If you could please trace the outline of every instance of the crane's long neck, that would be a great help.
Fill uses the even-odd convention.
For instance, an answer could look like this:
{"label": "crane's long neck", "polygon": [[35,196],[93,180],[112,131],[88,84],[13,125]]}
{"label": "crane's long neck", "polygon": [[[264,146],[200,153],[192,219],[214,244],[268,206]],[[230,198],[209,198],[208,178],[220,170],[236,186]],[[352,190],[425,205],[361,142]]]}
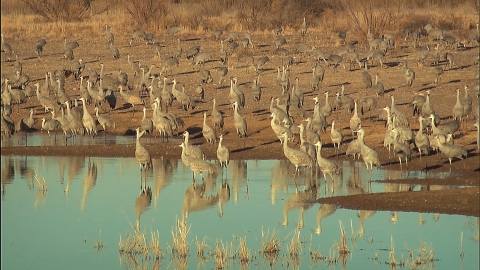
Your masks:
{"label": "crane's long neck", "polygon": [[395,100],[393,95],[392,94],[391,101],[391,110],[393,110],[395,106]]}
{"label": "crane's long neck", "polygon": [[421,118],[419,118],[419,134],[422,134],[423,132],[423,119]]}
{"label": "crane's long neck", "polygon": [[206,113],[205,111],[203,119],[204,125],[206,125]]}
{"label": "crane's long neck", "polygon": [[[189,140],[189,134],[187,134],[189,133],[185,134],[184,138],[184,142],[185,146],[188,146]],[[182,149],[183,151],[183,146]]]}

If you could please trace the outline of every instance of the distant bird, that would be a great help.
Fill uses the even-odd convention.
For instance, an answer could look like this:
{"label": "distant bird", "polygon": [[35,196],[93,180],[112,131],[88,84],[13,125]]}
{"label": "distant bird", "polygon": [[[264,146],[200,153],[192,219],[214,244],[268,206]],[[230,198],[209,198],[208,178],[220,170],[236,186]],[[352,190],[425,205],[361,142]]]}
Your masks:
{"label": "distant bird", "polygon": [[114,43],[114,37],[113,32],[112,34],[107,24],[105,24],[105,36],[107,40],[107,43],[113,45]]}
{"label": "distant bird", "polygon": [[412,69],[407,66],[406,62],[404,62],[403,65],[402,71],[403,71],[407,86],[410,87],[411,87],[415,78],[415,73]]}
{"label": "distant bird", "polygon": [[367,62],[365,62],[365,69],[362,73],[362,81],[365,85],[365,88],[371,88],[372,86],[372,79],[370,74],[368,73],[367,68]]}
{"label": "distant bird", "polygon": [[383,97],[385,89],[384,90],[384,85],[380,82],[378,80],[378,74],[379,73],[375,74],[375,83],[372,87],[377,97],[381,96]]}
{"label": "distant bird", "polygon": [[262,90],[261,92],[261,87],[259,83],[260,74],[255,78],[254,77],[253,82],[251,88],[253,96],[255,101],[259,102],[261,98]]}
{"label": "distant bird", "polygon": [[152,168],[152,161],[150,152],[143,146],[142,146],[140,142],[140,138],[145,132],[145,130],[140,132],[139,128],[137,126],[136,131],[136,141],[135,156],[140,165],[140,170],[144,169],[146,170]]}

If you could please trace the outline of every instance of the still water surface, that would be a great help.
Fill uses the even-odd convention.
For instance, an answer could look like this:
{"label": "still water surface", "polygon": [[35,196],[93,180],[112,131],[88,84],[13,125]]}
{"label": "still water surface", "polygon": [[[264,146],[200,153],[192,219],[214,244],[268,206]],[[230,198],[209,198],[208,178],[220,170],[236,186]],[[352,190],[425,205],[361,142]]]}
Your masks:
{"label": "still water surface", "polygon": [[[367,180],[394,179],[405,177],[405,173],[377,170],[369,177],[363,164],[349,161],[339,162],[343,172],[333,184],[322,177],[300,176],[293,180],[291,166],[287,161],[271,160],[245,161],[231,161],[229,168],[216,178],[205,177],[203,187],[197,178],[198,190],[205,191],[192,196],[192,172],[178,160],[155,159],[153,170],[142,175],[135,158],[34,157],[18,156],[10,157],[2,156],[1,172],[2,186],[2,246],[1,263],[2,269],[150,269],[154,267],[154,259],[141,259],[136,266],[119,254],[119,239],[137,227],[150,239],[151,232],[159,232],[161,247],[165,255],[159,263],[161,269],[211,269],[216,266],[213,258],[202,262],[196,255],[195,239],[204,240],[208,246],[205,253],[215,248],[215,241],[238,249],[240,237],[246,237],[247,246],[254,257],[247,268],[271,269],[270,262],[258,254],[262,231],[275,234],[281,242],[280,256],[273,263],[273,269],[313,269],[327,267],[327,261],[314,261],[309,258],[310,251],[319,252],[324,256],[334,255],[335,243],[340,241],[340,221],[345,229],[348,247],[351,252],[346,258],[342,267],[340,260],[328,266],[337,269],[391,269],[385,263],[389,258],[392,238],[397,261],[405,261],[410,257],[409,250],[414,250],[415,258],[421,246],[434,253],[435,262],[418,266],[427,269],[479,269],[478,218],[446,214],[347,210],[312,202],[314,198],[362,193],[419,190],[422,186],[371,183]],[[172,234],[178,220],[185,220],[190,229],[188,240],[191,244],[188,264],[181,267],[171,259]],[[302,241],[301,258],[296,264],[289,263],[287,249],[297,227]],[[152,189],[151,205],[141,205],[141,182]],[[45,177],[47,192],[40,193],[35,176],[42,182]],[[230,269],[241,269],[238,258],[228,260]],[[409,177],[422,178],[424,174],[409,172]],[[319,183],[318,189],[309,188],[314,181]],[[441,180],[446,174],[431,175]],[[432,186],[430,188],[450,188],[447,186]],[[98,243],[103,244],[103,248],[98,248]],[[409,264],[405,269],[413,268]]]}

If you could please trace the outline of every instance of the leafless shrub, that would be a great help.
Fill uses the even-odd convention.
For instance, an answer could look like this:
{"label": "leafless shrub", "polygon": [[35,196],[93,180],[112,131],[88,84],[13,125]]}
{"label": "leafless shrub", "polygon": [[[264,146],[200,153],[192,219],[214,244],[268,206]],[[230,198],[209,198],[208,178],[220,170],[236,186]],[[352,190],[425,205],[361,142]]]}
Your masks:
{"label": "leafless shrub", "polygon": [[349,15],[352,27],[355,32],[363,33],[363,38],[366,39],[366,34],[369,26],[371,28],[371,32],[376,36],[386,29],[392,29],[394,25],[398,24],[405,16],[405,11],[394,1],[387,1],[367,0],[363,1],[349,0],[344,0],[343,4],[346,11]]}
{"label": "leafless shrub", "polygon": [[129,0],[123,2],[125,8],[127,12],[131,17],[137,24],[137,26],[142,27],[146,26],[150,24],[158,24],[160,19],[160,18],[164,18],[167,16],[168,8],[165,1],[150,0]]}
{"label": "leafless shrub", "polygon": [[61,21],[80,21],[84,19],[89,18],[95,15],[102,13],[108,9],[106,8],[96,11],[92,11],[92,5],[95,0],[22,0],[35,14],[42,17],[48,21],[52,21],[56,22]]}

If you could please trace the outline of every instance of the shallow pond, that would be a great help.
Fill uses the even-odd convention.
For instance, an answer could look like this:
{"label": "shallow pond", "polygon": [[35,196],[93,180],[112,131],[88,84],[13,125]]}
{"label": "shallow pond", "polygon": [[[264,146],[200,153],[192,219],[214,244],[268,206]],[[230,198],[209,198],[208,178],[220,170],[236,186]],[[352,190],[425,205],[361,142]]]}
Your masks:
{"label": "shallow pond", "polygon": [[[361,163],[349,161],[339,162],[343,172],[333,184],[317,175],[292,177],[292,167],[287,161],[271,160],[245,161],[231,161],[229,168],[217,177],[197,178],[195,190],[192,184],[192,172],[178,160],[154,159],[153,170],[141,174],[136,158],[111,158],[2,156],[1,172],[2,186],[2,269],[151,269],[213,269],[221,262],[215,254],[227,253],[223,262],[231,269],[243,268],[239,256],[242,241],[250,253],[247,269],[267,268],[280,269],[313,269],[321,267],[352,269],[392,268],[385,263],[396,259],[398,268],[412,269],[413,262],[410,258],[423,260],[416,268],[437,269],[479,269],[478,218],[443,214],[348,210],[313,202],[315,198],[363,193],[420,190],[422,186],[371,183],[367,180],[394,179],[405,177],[407,173],[377,170],[370,177]],[[136,254],[119,252],[120,244],[125,250],[126,242],[136,229],[144,236],[148,246],[156,234],[163,255],[155,261],[152,250]],[[189,257],[181,259],[172,255],[173,238],[179,228],[188,228]],[[280,252],[272,254],[262,252],[264,244],[271,242],[272,238],[278,241]],[[340,258],[337,244],[341,244],[341,227],[345,233],[345,244],[350,252]],[[151,202],[141,192],[141,185],[151,188]],[[420,178],[426,175],[408,171],[409,178]],[[197,256],[197,244],[203,245],[204,257]],[[438,174],[430,177],[442,178],[447,175]],[[299,256],[290,255],[290,250],[295,250]],[[444,185],[430,188],[449,188]],[[319,183],[318,188],[313,187],[312,183]]]}

